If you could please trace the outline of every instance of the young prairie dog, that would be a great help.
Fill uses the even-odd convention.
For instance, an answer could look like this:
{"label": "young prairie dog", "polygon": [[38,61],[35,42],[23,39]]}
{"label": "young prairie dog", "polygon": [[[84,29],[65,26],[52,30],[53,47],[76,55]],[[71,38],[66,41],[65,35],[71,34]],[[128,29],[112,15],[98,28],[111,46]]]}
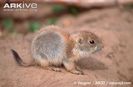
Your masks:
{"label": "young prairie dog", "polygon": [[31,53],[34,61],[35,62],[31,64],[27,64],[23,62],[16,51],[12,50],[12,52],[17,63],[22,66],[29,66],[37,64],[44,68],[49,69],[56,71],[60,71],[61,70],[57,67],[63,65],[67,71],[68,71],[74,74],[83,74],[83,72],[81,70],[75,63],[77,61],[81,58],[83,57],[87,57],[91,54],[99,50],[101,50],[102,46],[102,43],[100,39],[94,34],[90,32],[86,31],[80,31],[69,34],[68,32],[62,31],[61,27],[55,26],[49,26],[45,27],[38,32],[36,34],[32,42],[31,47]]}

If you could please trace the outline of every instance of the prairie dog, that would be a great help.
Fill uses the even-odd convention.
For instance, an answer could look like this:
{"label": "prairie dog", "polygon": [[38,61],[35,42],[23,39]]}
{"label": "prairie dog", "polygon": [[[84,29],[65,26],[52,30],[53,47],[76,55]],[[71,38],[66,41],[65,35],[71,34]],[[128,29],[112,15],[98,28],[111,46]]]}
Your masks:
{"label": "prairie dog", "polygon": [[84,57],[89,57],[90,55],[91,54],[99,50],[101,50],[102,46],[102,43],[100,39],[94,34],[90,32],[86,31],[79,31],[71,33],[71,34],[67,32],[61,30],[61,27],[55,26],[51,25],[53,26],[48,26],[43,28],[39,31],[36,34],[32,42],[31,47],[31,54],[33,58],[34,61],[33,64],[28,64],[24,63],[16,51],[12,50],[14,49],[11,50],[17,63],[22,66],[30,66],[36,64],[40,65],[42,67],[47,69],[51,69],[55,71],[59,71],[61,70],[57,67],[63,65],[67,71],[68,71],[74,74],[83,74],[83,72],[81,70],[75,63],[77,61],[81,58]]}

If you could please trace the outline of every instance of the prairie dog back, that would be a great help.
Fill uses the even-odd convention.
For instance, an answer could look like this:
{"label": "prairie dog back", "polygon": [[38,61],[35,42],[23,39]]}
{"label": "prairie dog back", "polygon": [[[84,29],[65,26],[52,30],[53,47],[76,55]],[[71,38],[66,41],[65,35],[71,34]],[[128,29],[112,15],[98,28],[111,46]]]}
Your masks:
{"label": "prairie dog back", "polygon": [[42,29],[38,32],[37,33],[37,34],[33,40],[31,48],[31,50],[33,57],[37,62],[42,61],[42,59],[46,60],[50,63],[52,64],[59,65],[61,64],[64,58],[66,58],[66,51],[67,43],[66,39],[70,38],[69,37],[69,34],[65,33],[67,32],[60,31],[58,27],[52,26],[48,27],[44,28],[46,29]]}

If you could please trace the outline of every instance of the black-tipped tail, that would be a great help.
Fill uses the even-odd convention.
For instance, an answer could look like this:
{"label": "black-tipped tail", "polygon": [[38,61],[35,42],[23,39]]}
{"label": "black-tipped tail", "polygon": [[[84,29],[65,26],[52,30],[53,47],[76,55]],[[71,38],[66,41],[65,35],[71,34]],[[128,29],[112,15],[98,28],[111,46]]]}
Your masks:
{"label": "black-tipped tail", "polygon": [[33,66],[33,64],[27,64],[23,62],[23,61],[15,50],[11,49],[11,51],[13,55],[15,60],[19,66],[28,67],[29,66]]}

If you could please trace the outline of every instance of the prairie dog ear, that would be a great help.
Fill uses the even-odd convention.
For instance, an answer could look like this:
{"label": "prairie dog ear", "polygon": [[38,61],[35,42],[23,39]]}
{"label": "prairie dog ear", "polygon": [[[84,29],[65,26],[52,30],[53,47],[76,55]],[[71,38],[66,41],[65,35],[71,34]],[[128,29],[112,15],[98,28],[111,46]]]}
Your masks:
{"label": "prairie dog ear", "polygon": [[73,40],[77,43],[80,43],[81,44],[83,40],[83,39],[80,35],[79,33],[72,33],[71,36]]}
{"label": "prairie dog ear", "polygon": [[82,37],[78,37],[80,38],[77,38],[76,42],[80,44],[84,43],[83,42],[83,38]]}

